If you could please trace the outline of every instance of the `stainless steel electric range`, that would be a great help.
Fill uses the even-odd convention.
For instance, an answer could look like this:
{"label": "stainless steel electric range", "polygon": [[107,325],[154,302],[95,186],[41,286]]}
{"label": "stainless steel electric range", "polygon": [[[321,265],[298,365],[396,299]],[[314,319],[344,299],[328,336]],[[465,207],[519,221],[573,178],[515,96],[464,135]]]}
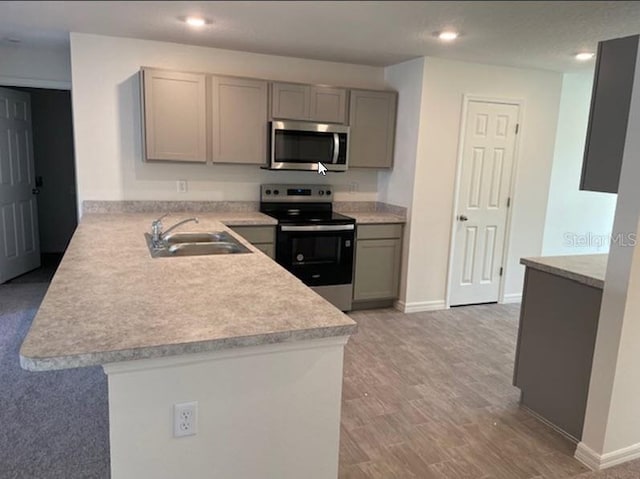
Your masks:
{"label": "stainless steel electric range", "polygon": [[269,184],[261,186],[261,200],[260,211],[278,219],[276,238],[276,261],[330,302],[343,311],[350,311],[352,302],[352,287],[355,241],[355,219],[333,212],[332,200],[333,196],[332,186],[326,185],[307,185]]}

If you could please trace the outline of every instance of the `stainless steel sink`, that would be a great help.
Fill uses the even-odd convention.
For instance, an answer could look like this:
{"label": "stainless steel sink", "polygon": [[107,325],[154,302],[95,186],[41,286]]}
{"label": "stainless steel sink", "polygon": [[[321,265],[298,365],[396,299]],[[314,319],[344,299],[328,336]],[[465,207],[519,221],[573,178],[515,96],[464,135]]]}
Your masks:
{"label": "stainless steel sink", "polygon": [[251,253],[249,249],[243,245],[230,234],[226,232],[181,232],[167,235],[161,242],[158,248],[154,247],[150,233],[144,233],[150,253],[153,258],[166,257],[212,255]]}
{"label": "stainless steel sink", "polygon": [[162,238],[166,245],[171,245],[181,243],[203,243],[220,242],[222,241],[229,242],[233,241],[233,237],[227,232],[178,232],[174,233],[170,233]]}
{"label": "stainless steel sink", "polygon": [[225,242],[201,242],[197,243],[182,243],[174,244],[168,247],[167,250],[170,256],[190,256],[203,255],[226,254],[234,254],[248,252],[250,251],[242,245]]}

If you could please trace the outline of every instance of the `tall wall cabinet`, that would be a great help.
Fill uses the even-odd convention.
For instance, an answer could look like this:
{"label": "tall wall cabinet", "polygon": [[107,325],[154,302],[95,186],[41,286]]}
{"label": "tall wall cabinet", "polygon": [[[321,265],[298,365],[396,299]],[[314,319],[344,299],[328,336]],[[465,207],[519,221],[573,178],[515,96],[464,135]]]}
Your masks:
{"label": "tall wall cabinet", "polygon": [[622,161],[625,145],[630,105],[635,75],[640,75],[637,71],[637,60],[639,35],[605,41],[598,44],[598,49],[584,157],[580,189],[593,191],[614,193],[618,191]]}

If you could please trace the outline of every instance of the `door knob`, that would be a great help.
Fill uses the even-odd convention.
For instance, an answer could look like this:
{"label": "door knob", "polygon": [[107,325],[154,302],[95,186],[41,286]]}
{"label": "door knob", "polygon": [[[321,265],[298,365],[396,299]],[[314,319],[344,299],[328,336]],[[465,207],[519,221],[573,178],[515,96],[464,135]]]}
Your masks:
{"label": "door knob", "polygon": [[32,194],[34,195],[38,195],[40,192],[41,191],[37,188],[33,188],[32,190]]}
{"label": "door knob", "polygon": [[462,222],[468,221],[468,217],[464,215],[459,215],[458,220]]}

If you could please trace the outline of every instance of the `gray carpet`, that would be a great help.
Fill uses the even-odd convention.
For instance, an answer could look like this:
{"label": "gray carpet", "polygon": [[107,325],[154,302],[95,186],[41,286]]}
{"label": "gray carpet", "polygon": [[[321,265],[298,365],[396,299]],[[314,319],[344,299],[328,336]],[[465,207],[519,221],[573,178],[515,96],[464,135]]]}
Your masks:
{"label": "gray carpet", "polygon": [[96,478],[105,479],[109,477],[108,404],[106,377],[100,368],[86,368],[49,372],[27,372],[20,368],[18,357],[19,348],[47,288],[48,282],[0,285],[0,479],[83,479]]}

